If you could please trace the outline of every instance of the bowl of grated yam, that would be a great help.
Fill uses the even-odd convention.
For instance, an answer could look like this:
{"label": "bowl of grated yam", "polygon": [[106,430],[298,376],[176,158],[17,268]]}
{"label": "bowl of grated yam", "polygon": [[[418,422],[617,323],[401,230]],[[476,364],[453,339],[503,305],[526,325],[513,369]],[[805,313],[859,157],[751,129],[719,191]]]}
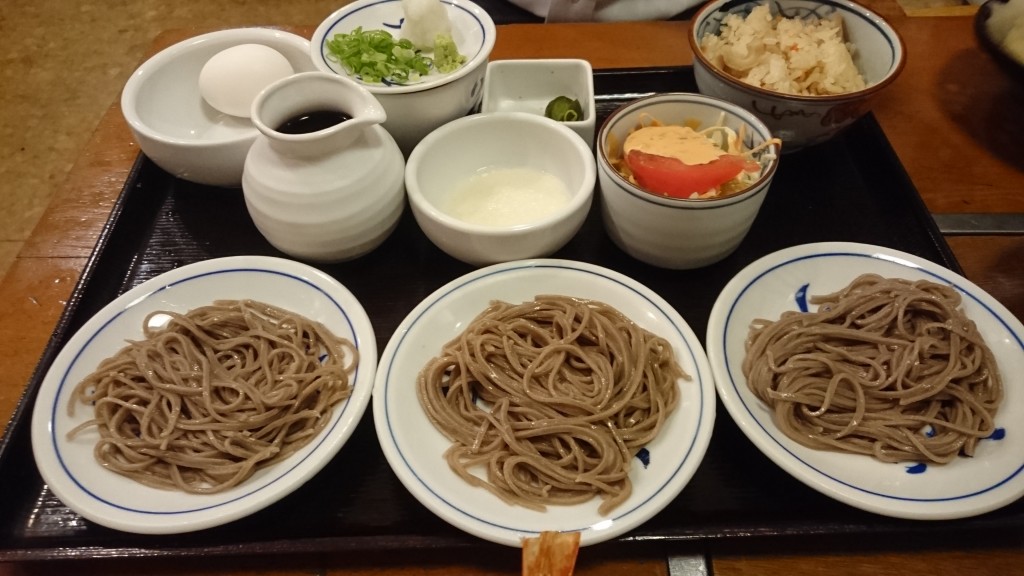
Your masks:
{"label": "bowl of grated yam", "polygon": [[688,38],[693,53],[695,77],[699,92],[738,104],[756,114],[783,143],[781,152],[788,153],[827,141],[869,111],[874,98],[898,77],[905,63],[906,49],[898,32],[878,14],[850,0],[713,0],[702,7],[691,20]]}

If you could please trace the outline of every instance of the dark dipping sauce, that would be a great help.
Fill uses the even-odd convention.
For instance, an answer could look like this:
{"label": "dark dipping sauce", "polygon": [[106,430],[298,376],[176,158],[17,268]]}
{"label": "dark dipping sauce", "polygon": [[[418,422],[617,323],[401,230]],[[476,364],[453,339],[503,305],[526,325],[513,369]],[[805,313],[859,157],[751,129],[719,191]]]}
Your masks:
{"label": "dark dipping sauce", "polygon": [[275,131],[286,134],[306,134],[311,133],[329,128],[352,118],[343,112],[332,110],[316,110],[318,111],[305,112],[288,119],[275,129]]}

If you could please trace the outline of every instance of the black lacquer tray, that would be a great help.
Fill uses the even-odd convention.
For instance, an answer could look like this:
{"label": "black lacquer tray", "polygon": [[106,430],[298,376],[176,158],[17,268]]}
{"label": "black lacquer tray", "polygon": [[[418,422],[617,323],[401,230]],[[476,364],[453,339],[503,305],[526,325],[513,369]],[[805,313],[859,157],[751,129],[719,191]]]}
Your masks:
{"label": "black lacquer tray", "polygon": [[[161,273],[190,262],[237,254],[280,255],[260,235],[249,219],[240,190],[213,189],[176,180],[141,156],[129,177],[108,224],[0,446],[0,561],[152,555],[183,557],[417,549],[430,551],[498,546],[464,534],[433,515],[404,489],[379,450],[369,409],[349,443],[316,477],[282,501],[243,520],[195,533],[167,536],[145,536],[122,533],[89,523],[63,505],[44,485],[33,462],[29,437],[31,408],[40,380],[61,346],[88,318],[123,291]],[[958,265],[875,119],[870,114],[828,143],[785,156],[754,227],[737,252],[718,264],[694,271],[665,271],[639,263],[618,250],[606,236],[595,208],[577,236],[553,257],[591,262],[622,272],[655,290],[676,307],[698,335],[705,334],[708,314],[721,288],[735,273],[760,256],[792,245],[823,241],[851,241],[882,245],[912,253],[959,271]],[[1024,542],[1024,500],[980,517],[954,521],[904,521],[859,511],[807,488],[770,462],[743,435],[720,406],[711,445],[696,475],[678,498],[649,522],[604,547],[684,549],[777,549],[797,551],[845,546],[852,542],[878,549],[898,547],[956,547]],[[471,270],[431,245],[407,211],[398,229],[377,251],[356,261],[323,267],[359,297],[373,322],[381,351],[406,313],[436,288]],[[594,74],[600,121],[617,106],[647,92],[696,91],[691,68],[598,71]]]}

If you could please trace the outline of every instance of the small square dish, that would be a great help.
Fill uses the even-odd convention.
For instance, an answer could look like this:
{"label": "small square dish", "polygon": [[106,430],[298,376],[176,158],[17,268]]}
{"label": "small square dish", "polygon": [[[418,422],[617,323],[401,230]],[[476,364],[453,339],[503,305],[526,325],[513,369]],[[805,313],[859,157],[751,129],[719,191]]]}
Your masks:
{"label": "small square dish", "polygon": [[481,112],[525,112],[543,115],[549,102],[561,95],[579,101],[583,112],[582,119],[563,122],[582,137],[588,145],[593,146],[596,113],[592,69],[588,61],[580,59],[525,59],[521,60],[502,60],[490,62],[485,76],[481,108]]}

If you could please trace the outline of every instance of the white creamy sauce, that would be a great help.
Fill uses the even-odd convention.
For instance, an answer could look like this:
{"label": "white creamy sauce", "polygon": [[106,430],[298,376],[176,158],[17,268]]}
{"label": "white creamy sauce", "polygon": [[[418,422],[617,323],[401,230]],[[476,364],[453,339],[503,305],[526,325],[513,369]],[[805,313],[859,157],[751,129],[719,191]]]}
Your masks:
{"label": "white creamy sauce", "polygon": [[628,135],[623,145],[624,155],[634,150],[665,157],[676,158],[685,164],[693,166],[707,164],[719,158],[726,152],[718,147],[711,139],[687,126],[665,125],[663,126],[647,126],[634,131]]}
{"label": "white creamy sauce", "polygon": [[480,171],[456,185],[448,201],[445,211],[450,215],[471,224],[495,227],[509,227],[530,224],[545,218],[569,202],[570,194],[563,182],[552,174],[532,168],[489,168]]}

